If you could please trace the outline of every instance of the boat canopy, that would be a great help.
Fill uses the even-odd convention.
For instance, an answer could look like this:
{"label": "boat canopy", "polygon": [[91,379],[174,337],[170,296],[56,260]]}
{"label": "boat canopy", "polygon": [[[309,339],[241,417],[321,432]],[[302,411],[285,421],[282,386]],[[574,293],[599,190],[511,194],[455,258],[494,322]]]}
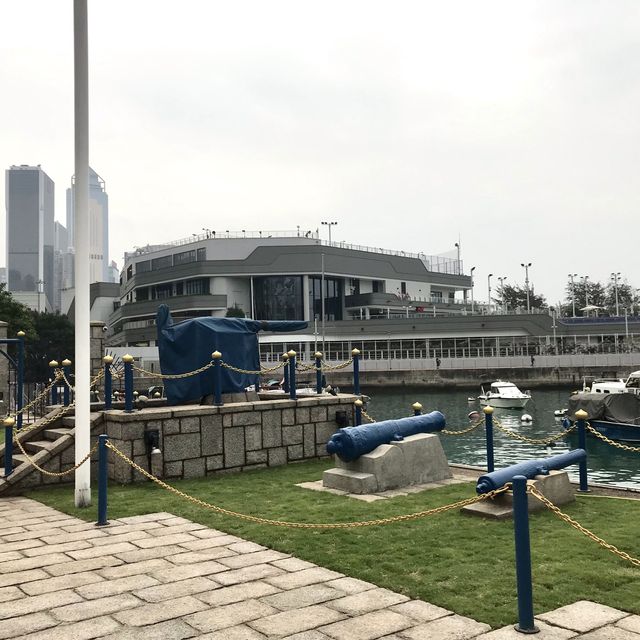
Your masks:
{"label": "boat canopy", "polygon": [[640,397],[631,393],[601,394],[588,393],[577,393],[570,397],[568,405],[568,417],[574,418],[575,412],[581,409],[585,411],[588,415],[587,419],[636,425],[640,425]]}

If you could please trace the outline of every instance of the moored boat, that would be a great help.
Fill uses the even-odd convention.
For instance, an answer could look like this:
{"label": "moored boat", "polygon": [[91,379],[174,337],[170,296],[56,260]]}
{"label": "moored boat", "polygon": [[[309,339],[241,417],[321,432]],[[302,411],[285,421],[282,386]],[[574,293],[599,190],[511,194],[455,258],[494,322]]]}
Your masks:
{"label": "moored boat", "polygon": [[486,392],[482,386],[482,392],[478,399],[481,405],[485,406],[489,405],[493,407],[502,408],[523,408],[531,398],[530,392],[521,392],[515,384],[501,380],[491,383],[489,390]]}

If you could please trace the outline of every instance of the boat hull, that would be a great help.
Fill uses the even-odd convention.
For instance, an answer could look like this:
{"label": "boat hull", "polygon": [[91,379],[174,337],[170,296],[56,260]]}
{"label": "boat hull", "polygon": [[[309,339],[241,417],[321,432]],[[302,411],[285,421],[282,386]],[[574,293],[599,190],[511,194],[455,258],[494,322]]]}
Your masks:
{"label": "boat hull", "polygon": [[519,409],[524,408],[530,399],[529,397],[521,398],[486,398],[480,397],[479,399],[481,406],[491,406],[495,408],[510,408]]}
{"label": "boat hull", "polygon": [[593,428],[603,435],[613,440],[618,440],[628,442],[633,442],[640,443],[640,425],[627,424],[623,423],[610,422],[598,420],[591,420],[589,422]]}

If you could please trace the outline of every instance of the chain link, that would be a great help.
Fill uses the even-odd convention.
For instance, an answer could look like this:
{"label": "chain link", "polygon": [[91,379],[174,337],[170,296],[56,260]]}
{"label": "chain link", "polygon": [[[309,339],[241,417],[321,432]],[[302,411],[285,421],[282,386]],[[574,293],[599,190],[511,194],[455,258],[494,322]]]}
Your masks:
{"label": "chain link", "polygon": [[441,430],[440,432],[445,434],[454,436],[463,435],[471,432],[478,428],[484,424],[484,420],[481,419],[467,428],[458,431],[454,431],[445,429]]}
{"label": "chain link", "polygon": [[161,379],[182,379],[199,374],[214,366],[213,360],[205,365],[195,370],[180,374],[165,374],[153,372],[143,369],[132,364],[132,368],[137,371],[144,374],[149,377],[153,377]]}
{"label": "chain link", "polygon": [[26,451],[23,446],[20,440],[15,440],[23,454],[27,459],[29,463],[39,471],[47,476],[60,477],[67,475],[73,472],[86,462],[97,449],[99,444],[97,441],[92,448],[83,459],[72,467],[62,472],[52,472],[45,469],[38,465]]}
{"label": "chain link", "polygon": [[552,434],[544,438],[534,439],[536,438],[530,438],[517,433],[503,426],[498,419],[494,417],[494,424],[497,428],[508,436],[526,443],[539,445],[542,444],[547,444],[555,440],[566,437],[578,427],[574,425],[568,429],[562,431],[555,434]]}
{"label": "chain link", "polygon": [[232,511],[204,501],[181,491],[159,479],[134,462],[107,440],[106,446],[127,463],[145,477],[172,493],[192,503],[224,515],[233,517],[261,524],[306,529],[340,529],[389,524],[397,522],[403,522],[441,513],[454,509],[459,508],[491,498],[508,490],[501,488],[491,492],[432,509],[414,513],[373,520],[338,523],[308,523],[274,520]]}
{"label": "chain link", "polygon": [[635,447],[628,445],[623,444],[612,440],[603,434],[598,431],[588,422],[586,422],[585,425],[588,430],[595,436],[610,445],[623,450],[635,452],[640,452],[640,447]]}
{"label": "chain link", "polygon": [[269,373],[277,370],[284,367],[287,363],[283,361],[272,367],[261,367],[261,368],[260,372],[264,374],[265,373]]}
{"label": "chain link", "polygon": [[365,417],[370,423],[375,423],[378,421],[368,414],[364,408],[361,408],[360,411],[361,411],[361,415]]}
{"label": "chain link", "polygon": [[15,418],[32,407],[44,397],[47,395],[50,390],[54,387],[58,380],[62,378],[60,370],[54,370],[54,379],[48,386],[44,388],[42,392],[36,396],[33,400],[14,413],[11,417]]}
{"label": "chain link", "polygon": [[550,510],[561,519],[604,548],[637,567],[640,567],[640,559],[634,557],[623,551],[621,551],[615,546],[605,541],[563,512],[549,500],[533,485],[527,485],[527,492],[530,493],[546,506]]}

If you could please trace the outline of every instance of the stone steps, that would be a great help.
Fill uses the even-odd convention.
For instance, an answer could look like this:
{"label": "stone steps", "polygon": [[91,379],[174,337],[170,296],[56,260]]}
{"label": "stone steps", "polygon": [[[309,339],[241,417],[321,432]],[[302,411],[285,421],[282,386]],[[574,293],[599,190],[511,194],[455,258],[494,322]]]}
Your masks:
{"label": "stone steps", "polygon": [[54,441],[61,437],[65,435],[74,435],[74,429],[62,427],[56,428],[47,429],[42,433],[47,440]]}
{"label": "stone steps", "polygon": [[44,440],[40,441],[31,441],[27,442],[23,445],[26,450],[30,453],[37,453],[44,450],[47,451],[51,450],[54,445],[55,445],[55,441],[49,440]]}

